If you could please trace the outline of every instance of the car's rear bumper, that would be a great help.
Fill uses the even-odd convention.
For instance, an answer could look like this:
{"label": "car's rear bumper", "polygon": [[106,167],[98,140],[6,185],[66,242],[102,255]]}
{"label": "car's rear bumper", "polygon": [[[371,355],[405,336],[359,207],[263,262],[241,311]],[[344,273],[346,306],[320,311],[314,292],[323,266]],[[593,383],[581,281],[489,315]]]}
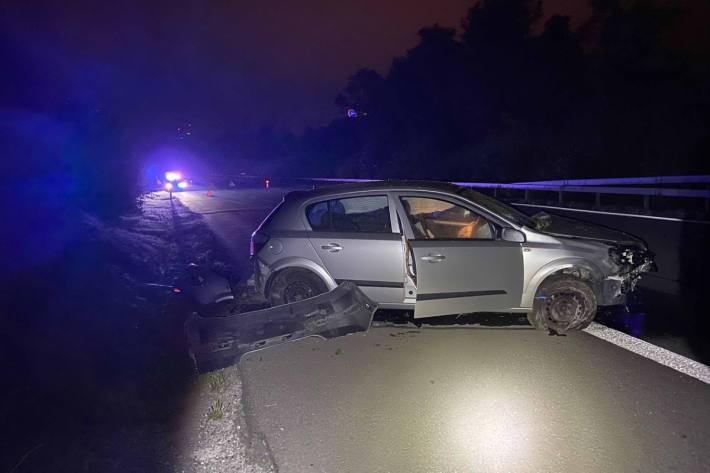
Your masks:
{"label": "car's rear bumper", "polygon": [[202,317],[194,313],[187,319],[186,328],[190,352],[199,372],[222,368],[238,361],[244,353],[311,336],[318,336],[324,338],[332,338],[356,332],[368,330],[377,307],[357,286],[349,282],[345,282],[329,292],[304,300],[280,306],[250,312],[211,317]]}

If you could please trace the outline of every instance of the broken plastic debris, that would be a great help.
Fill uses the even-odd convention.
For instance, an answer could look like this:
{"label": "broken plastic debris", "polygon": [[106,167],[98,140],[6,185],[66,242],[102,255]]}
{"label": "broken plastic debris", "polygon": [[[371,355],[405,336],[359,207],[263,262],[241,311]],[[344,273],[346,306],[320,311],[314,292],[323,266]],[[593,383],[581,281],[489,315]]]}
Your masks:
{"label": "broken plastic debris", "polygon": [[344,282],[331,291],[299,302],[255,311],[225,316],[203,317],[193,313],[186,322],[186,330],[191,355],[199,373],[222,368],[235,363],[246,353],[310,336],[317,336],[323,338],[333,338],[349,334],[368,330],[377,307],[357,286],[350,282]]}

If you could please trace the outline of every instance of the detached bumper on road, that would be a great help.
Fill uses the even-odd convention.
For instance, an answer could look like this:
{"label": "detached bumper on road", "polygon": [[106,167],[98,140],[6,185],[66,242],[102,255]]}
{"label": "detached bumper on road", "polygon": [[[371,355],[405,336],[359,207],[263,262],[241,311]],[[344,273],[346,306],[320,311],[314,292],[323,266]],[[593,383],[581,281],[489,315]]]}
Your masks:
{"label": "detached bumper on road", "polygon": [[238,362],[242,355],[248,352],[311,336],[331,338],[368,330],[377,306],[351,282],[345,282],[329,292],[306,300],[271,308],[221,317],[202,317],[194,313],[187,319],[186,328],[190,352],[199,373],[225,367]]}

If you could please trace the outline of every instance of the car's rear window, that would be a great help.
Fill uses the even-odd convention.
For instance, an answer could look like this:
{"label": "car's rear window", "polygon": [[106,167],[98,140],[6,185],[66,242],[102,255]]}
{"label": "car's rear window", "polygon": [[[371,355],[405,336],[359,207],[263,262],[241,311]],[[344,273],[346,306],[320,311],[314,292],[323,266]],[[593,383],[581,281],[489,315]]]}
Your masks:
{"label": "car's rear window", "polygon": [[306,208],[306,216],[313,231],[351,232],[364,233],[392,233],[387,196],[368,196],[333,199],[312,204]]}

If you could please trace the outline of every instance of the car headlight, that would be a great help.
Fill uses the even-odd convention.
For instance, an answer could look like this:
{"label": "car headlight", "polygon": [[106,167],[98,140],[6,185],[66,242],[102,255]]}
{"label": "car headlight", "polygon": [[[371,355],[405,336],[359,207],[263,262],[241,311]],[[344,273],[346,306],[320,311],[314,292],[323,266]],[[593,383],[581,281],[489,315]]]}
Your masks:
{"label": "car headlight", "polygon": [[182,178],[181,173],[176,171],[169,171],[165,173],[165,177],[166,181],[172,182],[181,180]]}
{"label": "car headlight", "polygon": [[653,263],[654,253],[646,249],[633,246],[624,246],[620,245],[616,246],[610,247],[608,251],[609,255],[613,262],[622,267],[629,267],[634,268],[642,265],[645,263]]}

